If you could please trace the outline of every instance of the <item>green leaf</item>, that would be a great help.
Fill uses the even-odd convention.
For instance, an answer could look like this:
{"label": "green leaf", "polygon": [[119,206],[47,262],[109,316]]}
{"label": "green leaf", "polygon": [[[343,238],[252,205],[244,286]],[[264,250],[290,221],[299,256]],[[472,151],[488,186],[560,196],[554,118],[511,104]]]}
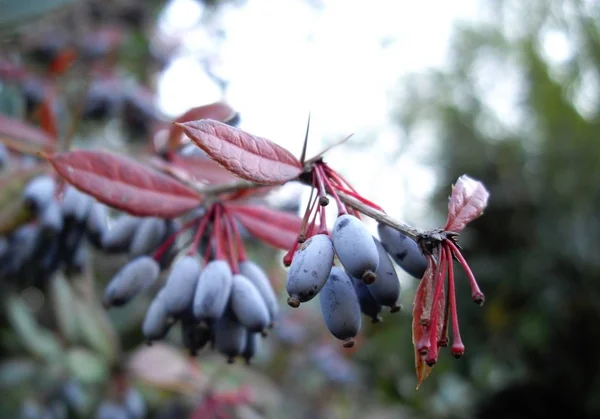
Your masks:
{"label": "green leaf", "polygon": [[67,365],[71,373],[83,383],[100,383],[106,379],[108,366],[101,357],[88,350],[81,348],[72,348],[67,354]]}
{"label": "green leaf", "polygon": [[37,372],[38,366],[32,359],[10,359],[0,364],[0,388],[12,388],[25,382],[32,381]]}
{"label": "green leaf", "polygon": [[43,358],[49,361],[54,361],[61,357],[62,349],[59,341],[50,331],[38,325],[33,315],[23,300],[15,295],[8,297],[6,306],[8,319],[12,327],[17,334],[22,344],[28,351],[36,356]]}
{"label": "green leaf", "polygon": [[78,323],[75,305],[75,297],[69,284],[62,273],[58,272],[54,277],[49,286],[53,305],[59,329],[63,336],[72,343],[76,341],[79,334]]}
{"label": "green leaf", "polygon": [[101,325],[98,313],[95,306],[87,304],[80,300],[76,299],[74,301],[75,314],[79,326],[78,328],[85,343],[99,353],[108,361],[114,360],[117,353],[117,349],[107,330]]}

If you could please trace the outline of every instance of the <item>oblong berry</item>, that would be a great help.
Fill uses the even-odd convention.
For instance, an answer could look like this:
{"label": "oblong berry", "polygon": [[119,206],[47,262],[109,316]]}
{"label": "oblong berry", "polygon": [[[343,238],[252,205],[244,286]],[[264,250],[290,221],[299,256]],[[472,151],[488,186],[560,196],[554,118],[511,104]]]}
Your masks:
{"label": "oblong berry", "polygon": [[233,278],[231,270],[228,263],[222,260],[213,260],[206,265],[200,274],[194,296],[193,307],[194,316],[198,319],[211,319],[215,320],[223,316],[231,293]]}
{"label": "oblong berry", "polygon": [[201,266],[200,262],[196,256],[187,255],[175,261],[171,268],[164,287],[165,292],[163,298],[167,311],[172,315],[179,315],[184,313],[187,309],[191,307],[194,297],[194,293],[196,288],[201,270]]}
{"label": "oblong berry", "polygon": [[161,289],[153,299],[146,312],[142,326],[142,333],[149,343],[150,342],[162,339],[166,336],[173,323],[170,319],[169,313],[167,311],[163,301],[164,289]]}
{"label": "oblong berry", "polygon": [[61,205],[63,216],[66,218],[71,218],[80,222],[85,220],[87,216],[92,203],[92,198],[88,195],[81,192],[74,187],[69,185],[66,188]]}
{"label": "oblong berry", "polygon": [[67,273],[72,274],[79,274],[83,272],[85,265],[89,259],[89,251],[87,246],[80,245],[76,250],[72,258],[68,263],[66,267]]}
{"label": "oblong berry", "polygon": [[[381,320],[380,314],[382,310],[382,306],[373,296],[369,290],[368,286],[361,280],[356,278],[351,278],[357,295],[361,311],[364,315],[370,318],[372,323],[379,323]],[[378,282],[379,278],[375,281]]]}
{"label": "oblong berry", "polygon": [[141,256],[130,261],[113,277],[106,287],[103,302],[106,307],[124,305],[130,301],[142,291],[148,287],[158,278],[160,270],[158,264],[153,258],[146,256]]}
{"label": "oblong berry", "polygon": [[29,260],[35,251],[39,235],[39,228],[33,224],[28,224],[18,228],[11,234],[9,242],[10,244],[10,248],[4,266],[0,267],[5,270],[7,275],[16,275],[23,265],[25,263]]}
{"label": "oblong berry", "polygon": [[108,230],[108,226],[107,222],[108,218],[108,210],[106,206],[98,202],[93,202],[90,207],[86,223],[86,231],[88,239],[93,245],[99,248],[102,246],[102,239]]}
{"label": "oblong berry", "polygon": [[63,227],[63,218],[60,206],[56,200],[52,199],[46,206],[41,213],[38,220],[40,226],[44,234],[54,234],[60,231]]}
{"label": "oblong berry", "polygon": [[334,247],[331,239],[325,234],[318,234],[311,237],[300,245],[293,258],[287,274],[286,288],[289,295],[288,304],[293,307],[297,307],[302,302],[307,302],[316,296],[324,285],[331,271],[334,257]]}
{"label": "oblong berry", "polygon": [[140,255],[149,254],[159,246],[164,239],[166,232],[166,222],[162,219],[155,217],[146,217],[141,219],[132,238],[129,249],[129,253],[132,258]]}
{"label": "oblong berry", "polygon": [[107,252],[116,252],[114,253],[126,252],[129,248],[130,244],[141,219],[138,217],[131,216],[127,214],[123,214],[118,218],[109,230],[107,230],[102,239],[102,249]]}
{"label": "oblong berry", "polygon": [[227,357],[229,363],[233,363],[236,357],[242,354],[246,344],[248,330],[232,315],[226,313],[215,322],[214,329],[215,349]]}
{"label": "oblong berry", "polygon": [[367,285],[370,292],[373,296],[381,305],[390,307],[391,311],[395,312],[399,310],[397,303],[401,292],[400,282],[393,264],[388,254],[382,244],[377,239],[373,238],[373,240],[377,248],[379,256],[379,266],[376,273],[377,279],[374,283]]}
{"label": "oblong berry", "polygon": [[270,315],[271,323],[275,321],[278,315],[279,306],[276,295],[269,279],[263,270],[255,263],[249,260],[240,263],[239,266],[240,273],[252,282],[252,283],[258,290],[266,305]]}
{"label": "oblong berry", "polygon": [[332,335],[341,340],[345,341],[344,346],[349,347],[355,346],[353,338],[357,335],[361,327],[361,311],[359,301],[355,291],[354,286],[349,276],[343,269],[334,266],[324,286],[319,295],[321,310],[326,325]]}
{"label": "oblong berry", "polygon": [[251,363],[251,360],[255,355],[258,350],[260,343],[260,333],[247,332],[246,337],[246,342],[243,350],[242,355],[248,365]]}
{"label": "oblong berry", "polygon": [[377,271],[379,260],[379,256],[371,235],[365,225],[357,218],[348,214],[344,214],[337,218],[333,228],[332,237],[334,247],[339,260],[349,275],[361,279],[366,283],[372,283],[375,279],[375,272]]}
{"label": "oblong berry", "polygon": [[199,351],[204,348],[204,346],[213,339],[213,331],[208,325],[203,322],[188,318],[184,318],[181,322],[182,340],[184,345],[188,350],[191,356],[196,356]]}
{"label": "oblong berry", "polygon": [[26,204],[33,208],[34,210],[39,211],[43,210],[53,199],[56,189],[56,184],[53,178],[47,175],[41,175],[32,179],[25,185],[22,196]]}
{"label": "oblong berry", "polygon": [[233,277],[230,300],[231,308],[240,323],[246,327],[251,332],[259,332],[266,328],[270,322],[270,318],[268,309],[263,299],[258,290],[249,279],[239,274],[233,275]]}
{"label": "oblong berry", "polygon": [[427,260],[419,248],[418,244],[398,230],[381,223],[378,224],[378,234],[382,245],[388,254],[393,258],[394,262],[406,272],[417,279],[421,279],[427,268],[428,264]]}

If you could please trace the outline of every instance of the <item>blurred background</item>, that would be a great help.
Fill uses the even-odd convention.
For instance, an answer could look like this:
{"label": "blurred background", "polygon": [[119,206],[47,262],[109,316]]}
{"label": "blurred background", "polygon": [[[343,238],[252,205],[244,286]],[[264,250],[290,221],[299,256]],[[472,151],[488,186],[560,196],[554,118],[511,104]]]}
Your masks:
{"label": "blurred background", "polygon": [[[98,405],[125,386],[137,389],[149,418],[209,418],[207,404],[220,405],[231,418],[543,418],[564,413],[579,418],[600,418],[600,358],[593,353],[600,343],[600,263],[596,247],[600,231],[600,189],[594,184],[600,177],[600,122],[598,118],[600,87],[600,3],[590,0],[473,0],[408,2],[319,0],[243,1],[28,0],[0,2],[0,113],[27,119],[49,91],[58,92],[54,106],[63,130],[73,129],[75,146],[107,148],[137,155],[161,142],[159,127],[192,107],[223,100],[239,112],[241,129],[277,142],[299,156],[309,111],[311,115],[309,156],[353,132],[351,141],[329,153],[325,158],[360,191],[395,217],[425,229],[443,224],[451,184],[464,173],[482,181],[491,192],[490,207],[461,236],[461,244],[487,298],[482,309],[469,301],[466,277],[459,273],[458,306],[466,355],[456,361],[444,350],[431,376],[416,392],[410,310],[416,282],[401,272],[404,310],[373,326],[365,321],[356,349],[345,351],[323,326],[317,302],[288,310],[281,287],[283,317],[250,367],[226,364],[222,358],[206,350],[193,362],[183,350],[178,333],[171,333],[165,343],[145,347],[139,328],[150,299],[141,297],[125,308],[104,312],[97,297],[123,260],[99,254],[76,282],[59,276],[49,289],[4,290],[0,326],[0,417],[11,418],[41,410],[51,417],[94,417]],[[280,254],[257,243],[250,251],[282,286],[285,277]],[[277,198],[305,201],[293,184]],[[75,103],[79,114],[66,112]]]}

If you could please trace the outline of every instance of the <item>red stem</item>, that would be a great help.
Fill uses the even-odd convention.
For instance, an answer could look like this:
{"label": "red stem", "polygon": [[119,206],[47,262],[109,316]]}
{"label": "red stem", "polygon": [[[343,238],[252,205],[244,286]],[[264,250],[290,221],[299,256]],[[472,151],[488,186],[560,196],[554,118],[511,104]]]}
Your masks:
{"label": "red stem", "polygon": [[333,169],[331,167],[324,163],[323,166],[327,173],[331,178],[336,180],[341,187],[344,183],[352,192],[357,192],[355,188],[340,174]]}
{"label": "red stem", "polygon": [[210,260],[213,247],[213,243],[214,244],[216,248],[215,239],[215,238],[216,237],[212,236],[209,241],[207,248],[205,249],[204,258],[204,263],[205,265],[209,263]]}
{"label": "red stem", "polygon": [[452,251],[459,261],[466,273],[470,282],[472,293],[472,297],[473,301],[480,305],[484,303],[485,298],[478,285],[473,273],[467,263],[460,251],[454,243],[450,240],[443,241],[452,249]]}
{"label": "red stem", "polygon": [[315,170],[319,172],[319,175],[323,180],[325,184],[326,188],[329,192],[334,198],[336,202],[338,209],[338,215],[342,215],[347,214],[347,210],[345,205],[341,201],[335,190],[325,173],[322,165],[318,164],[319,165],[315,165]]}
{"label": "red stem", "polygon": [[244,246],[243,241],[239,232],[236,221],[235,216],[232,215],[228,208],[224,206],[225,213],[227,220],[231,226],[235,240],[236,247],[238,256],[238,262],[245,262],[248,258]]}
{"label": "red stem", "polygon": [[[307,204],[307,208],[304,215],[299,235],[298,237],[299,241],[304,242],[310,235],[307,234],[307,228],[311,213],[313,214],[316,205],[319,200],[319,196],[317,195],[313,197],[314,187],[311,191],[311,195]],[[312,199],[312,204],[311,202]]]}
{"label": "red stem", "polygon": [[238,260],[239,256],[235,244],[235,238],[234,238],[231,225],[225,217],[222,221],[223,227],[226,234],[227,246],[229,261],[233,274],[239,274],[239,269]]}
{"label": "red stem", "polygon": [[215,238],[215,260],[222,260],[226,259],[224,248],[222,233],[220,226],[221,220],[221,209],[220,205],[215,204],[215,213],[213,223],[213,231],[212,233]]}
{"label": "red stem", "polygon": [[188,255],[192,256],[197,253],[197,248],[202,236],[205,231],[208,224],[209,219],[213,216],[215,209],[214,205],[210,207],[202,218],[196,231],[192,241],[191,246],[188,251]]}
{"label": "red stem", "polygon": [[455,357],[461,356],[464,352],[464,345],[461,338],[460,333],[458,320],[456,299],[455,292],[454,274],[452,266],[452,254],[449,248],[446,255],[449,264],[448,277],[448,291],[450,298],[450,308],[452,320],[452,326],[453,342],[451,352]]}
{"label": "red stem", "polygon": [[445,278],[446,270],[446,249],[442,246],[440,250],[439,259],[439,270],[436,274],[435,281],[435,288],[432,303],[432,308],[430,320],[430,349],[425,360],[426,363],[430,366],[436,363],[438,356],[437,334],[438,328],[438,315],[442,290]]}
{"label": "red stem", "polygon": [[316,169],[313,173],[313,180],[316,179],[318,190],[319,201],[322,206],[327,205],[328,201],[327,194],[324,181],[325,175],[322,169],[319,170],[319,165],[315,165],[315,169]]}

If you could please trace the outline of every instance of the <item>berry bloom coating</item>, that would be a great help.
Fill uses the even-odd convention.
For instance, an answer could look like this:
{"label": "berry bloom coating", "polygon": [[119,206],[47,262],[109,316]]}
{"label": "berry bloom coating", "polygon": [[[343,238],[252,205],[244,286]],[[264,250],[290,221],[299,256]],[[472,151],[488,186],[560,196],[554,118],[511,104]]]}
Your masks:
{"label": "berry bloom coating", "polygon": [[106,307],[123,305],[129,302],[142,291],[152,284],[159,277],[159,265],[152,257],[142,256],[127,263],[112,279],[109,283],[106,288],[103,302]]}
{"label": "berry bloom coating", "polygon": [[380,223],[378,226],[378,232],[381,243],[386,251],[402,269],[415,278],[421,279],[427,268],[428,264],[427,260],[420,250],[417,243],[402,233],[386,225]]}
{"label": "berry bloom coating", "polygon": [[150,253],[158,247],[164,239],[165,237],[167,227],[165,221],[159,218],[153,217],[146,217],[148,218],[143,218],[137,227],[132,239],[129,249],[129,253],[131,257],[134,257]]}
{"label": "berry bloom coating", "polygon": [[257,264],[249,260],[240,263],[239,266],[240,273],[248,279],[258,290],[266,305],[270,315],[271,323],[275,321],[277,317],[279,308],[276,295],[266,274]]}
{"label": "berry bloom coating", "polygon": [[246,345],[247,336],[248,330],[231,314],[227,313],[217,320],[214,327],[215,348],[228,358],[228,363],[233,363],[236,357],[241,355]]}
{"label": "berry bloom coating", "polygon": [[201,269],[200,261],[194,256],[186,255],[175,262],[172,266],[165,285],[163,300],[168,313],[176,316],[181,314],[192,306],[193,299]]}
{"label": "berry bloom coating", "polygon": [[337,338],[345,341],[344,347],[350,347],[354,346],[354,338],[359,332],[361,325],[361,311],[358,298],[351,280],[347,273],[343,269],[334,266],[331,271],[326,283],[319,295],[321,310],[326,325],[330,332]]}
{"label": "berry bloom coating", "polygon": [[105,252],[114,253],[119,253],[128,251],[131,242],[138,226],[141,221],[141,218],[124,214],[120,216],[109,230],[107,230],[102,239],[102,248]]}
{"label": "berry bloom coating", "polygon": [[379,255],[379,266],[376,273],[378,279],[373,283],[368,285],[368,289],[375,299],[382,305],[390,307],[392,312],[395,312],[399,310],[397,303],[400,293],[400,282],[392,262],[389,256],[381,244],[377,239],[373,239]]}
{"label": "berry bloom coating", "polygon": [[164,294],[164,289],[161,289],[152,301],[146,313],[142,326],[142,332],[144,336],[149,342],[162,339],[166,336],[170,328],[171,324],[169,320],[169,315],[167,311],[162,298]]}
{"label": "berry bloom coating", "polygon": [[33,208],[34,210],[39,211],[43,210],[53,199],[56,189],[56,183],[52,177],[45,175],[41,175],[34,178],[27,183],[23,191],[23,198],[26,204]]}
{"label": "berry bloom coating", "polygon": [[316,296],[324,285],[329,275],[333,263],[334,253],[333,243],[327,234],[317,234],[309,239],[301,245],[295,254],[287,274],[286,288],[289,295],[288,304],[293,307],[298,307],[301,302],[307,302]]}
{"label": "berry bloom coating", "polygon": [[356,294],[358,298],[361,311],[364,315],[370,318],[372,323],[379,323],[381,320],[380,314],[382,310],[382,306],[373,296],[369,290],[368,286],[360,280],[355,278],[351,278],[355,289]]}
{"label": "berry bloom coating", "polygon": [[270,322],[270,316],[266,305],[257,288],[245,276],[237,274],[233,276],[232,288],[230,299],[231,308],[240,323],[246,327],[251,332],[259,332],[266,328]]}
{"label": "berry bloom coating", "polygon": [[366,283],[372,283],[375,279],[375,273],[377,270],[379,262],[379,255],[371,235],[365,225],[357,218],[349,214],[345,214],[338,217],[335,223],[332,234],[333,244],[337,255],[341,263],[350,276],[361,279]]}
{"label": "berry bloom coating", "polygon": [[208,263],[201,273],[199,277],[193,300],[193,312],[195,317],[200,320],[205,319],[211,319],[215,320],[223,316],[231,293],[233,278],[232,272],[227,262],[220,260],[215,260]]}

